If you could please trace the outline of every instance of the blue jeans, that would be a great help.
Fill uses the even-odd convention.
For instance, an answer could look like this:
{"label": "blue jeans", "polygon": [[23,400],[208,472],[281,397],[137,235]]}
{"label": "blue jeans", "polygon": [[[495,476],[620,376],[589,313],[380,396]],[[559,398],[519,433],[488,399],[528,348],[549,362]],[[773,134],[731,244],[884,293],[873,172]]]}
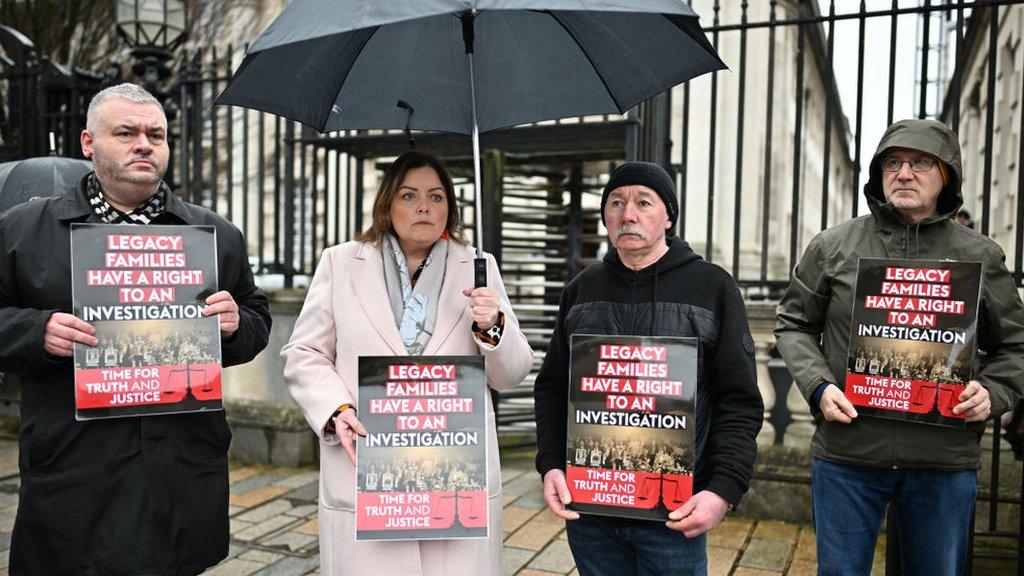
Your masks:
{"label": "blue jeans", "polygon": [[685,537],[682,533],[669,529],[661,522],[615,518],[583,514],[578,520],[566,521],[568,542],[580,576],[705,576],[707,571],[706,536],[702,535],[691,539]]}
{"label": "blue jeans", "polygon": [[970,523],[977,493],[977,479],[975,470],[952,472],[924,469],[891,469],[842,465],[815,458],[813,462],[812,490],[819,576],[865,576],[871,573],[874,550],[887,503],[892,502],[899,516],[899,540],[902,574],[909,576],[960,576],[967,559]]}

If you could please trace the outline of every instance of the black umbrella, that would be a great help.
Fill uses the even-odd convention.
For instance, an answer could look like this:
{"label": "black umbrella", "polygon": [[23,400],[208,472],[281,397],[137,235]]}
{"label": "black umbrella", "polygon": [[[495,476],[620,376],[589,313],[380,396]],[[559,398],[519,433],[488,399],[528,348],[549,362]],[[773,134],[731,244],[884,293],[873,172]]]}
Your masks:
{"label": "black umbrella", "polygon": [[[461,133],[473,136],[477,215],[480,211],[479,132],[562,117],[625,112],[641,101],[696,76],[725,67],[702,32],[696,14],[680,0],[294,0],[255,41],[230,82],[214,103],[242,106],[291,118],[323,132],[345,129],[379,129],[400,128]],[[479,215],[476,219],[478,246],[482,233]]]}
{"label": "black umbrella", "polygon": [[76,184],[82,177],[93,169],[91,162],[57,156],[47,156],[7,162],[0,164],[0,213],[14,206],[38,197],[56,196],[62,194],[67,187]]}

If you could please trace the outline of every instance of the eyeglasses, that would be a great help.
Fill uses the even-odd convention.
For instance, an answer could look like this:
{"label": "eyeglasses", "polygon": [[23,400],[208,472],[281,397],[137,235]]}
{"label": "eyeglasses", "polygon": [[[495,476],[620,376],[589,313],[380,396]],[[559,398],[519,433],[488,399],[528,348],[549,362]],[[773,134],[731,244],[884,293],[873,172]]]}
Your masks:
{"label": "eyeglasses", "polygon": [[885,172],[894,173],[900,171],[904,163],[909,164],[912,171],[916,173],[924,173],[932,171],[937,166],[937,160],[928,156],[921,156],[910,160],[906,160],[893,156],[887,156],[881,160],[881,169]]}

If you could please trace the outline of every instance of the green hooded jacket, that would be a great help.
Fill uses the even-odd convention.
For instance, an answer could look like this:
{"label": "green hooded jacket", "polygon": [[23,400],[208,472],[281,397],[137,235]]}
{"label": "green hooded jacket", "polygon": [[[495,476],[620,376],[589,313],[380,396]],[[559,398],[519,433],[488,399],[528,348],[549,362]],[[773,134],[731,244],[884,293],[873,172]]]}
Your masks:
{"label": "green hooded jacket", "polygon": [[[1024,380],[1024,308],[1000,247],[988,238],[951,219],[962,204],[962,168],[959,143],[955,134],[939,121],[907,120],[892,124],[885,133],[870,164],[869,179],[863,190],[872,213],[820,232],[808,245],[778,306],[777,347],[815,416],[816,430],[812,440],[812,454],[818,458],[851,465],[961,470],[980,467],[980,438],[985,428],[981,423],[963,428],[942,427],[860,416],[850,424],[826,421],[811,398],[821,382],[835,383],[842,389],[845,377],[857,267],[859,257],[946,259],[984,262],[978,323],[978,345],[986,354],[975,368],[975,378],[990,392],[993,415],[1011,409],[1020,397]],[[949,180],[939,196],[938,215],[909,227],[886,201],[882,193],[880,159],[885,150],[896,147],[919,150],[937,157],[949,167]]]}

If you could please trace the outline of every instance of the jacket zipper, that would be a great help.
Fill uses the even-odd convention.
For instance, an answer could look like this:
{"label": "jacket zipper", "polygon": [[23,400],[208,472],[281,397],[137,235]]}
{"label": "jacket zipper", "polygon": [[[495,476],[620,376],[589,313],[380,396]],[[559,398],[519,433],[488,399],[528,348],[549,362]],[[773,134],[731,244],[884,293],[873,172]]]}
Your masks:
{"label": "jacket zipper", "polygon": [[906,257],[908,248],[909,231],[909,227],[906,227],[903,232],[901,239],[901,247],[904,257]]}

